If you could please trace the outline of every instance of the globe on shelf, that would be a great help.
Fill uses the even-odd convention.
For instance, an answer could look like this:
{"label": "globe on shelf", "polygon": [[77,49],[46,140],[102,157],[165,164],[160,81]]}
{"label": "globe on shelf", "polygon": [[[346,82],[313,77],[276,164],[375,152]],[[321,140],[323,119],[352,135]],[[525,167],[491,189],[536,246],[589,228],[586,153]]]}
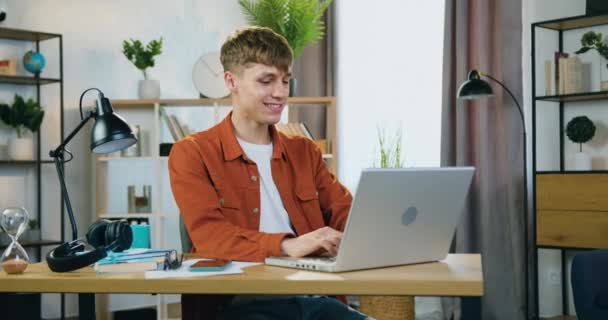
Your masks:
{"label": "globe on shelf", "polygon": [[30,50],[24,55],[23,59],[23,63],[26,70],[35,74],[40,73],[45,66],[45,59],[43,55],[38,52],[32,51]]}

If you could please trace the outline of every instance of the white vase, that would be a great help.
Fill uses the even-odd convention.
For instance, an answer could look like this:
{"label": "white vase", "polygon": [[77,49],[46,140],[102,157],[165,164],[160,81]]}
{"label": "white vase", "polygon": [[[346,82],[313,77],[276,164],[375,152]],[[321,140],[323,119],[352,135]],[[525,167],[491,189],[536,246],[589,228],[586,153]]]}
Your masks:
{"label": "white vase", "polygon": [[140,99],[159,99],[161,94],[160,88],[160,84],[159,80],[139,80],[138,95]]}
{"label": "white vase", "polygon": [[34,156],[33,151],[33,139],[29,137],[25,138],[9,138],[8,143],[8,156],[13,160],[33,160]]}
{"label": "white vase", "polygon": [[591,170],[592,168],[592,161],[591,156],[583,152],[578,152],[574,154],[574,170],[579,171],[584,171]]}

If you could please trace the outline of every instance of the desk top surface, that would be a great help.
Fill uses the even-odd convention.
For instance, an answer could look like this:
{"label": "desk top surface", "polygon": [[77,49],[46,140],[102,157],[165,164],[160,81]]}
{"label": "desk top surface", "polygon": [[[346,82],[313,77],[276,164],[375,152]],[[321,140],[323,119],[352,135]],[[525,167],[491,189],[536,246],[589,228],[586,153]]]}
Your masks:
{"label": "desk top surface", "polygon": [[143,293],[260,294],[324,294],[450,296],[483,296],[483,287],[481,257],[477,254],[451,254],[444,260],[438,262],[340,273],[325,273],[260,265],[245,268],[243,274],[219,276],[165,279],[145,279],[143,273],[116,274],[96,274],[91,267],[68,273],[52,273],[44,263],[31,264],[23,275],[8,275],[4,272],[0,272],[0,292],[54,292],[77,293]]}

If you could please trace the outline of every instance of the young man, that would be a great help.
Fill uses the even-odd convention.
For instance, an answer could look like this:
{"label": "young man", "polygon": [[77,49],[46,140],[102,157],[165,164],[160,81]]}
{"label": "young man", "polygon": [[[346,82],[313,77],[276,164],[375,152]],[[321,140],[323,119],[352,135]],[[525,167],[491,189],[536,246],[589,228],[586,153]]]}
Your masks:
{"label": "young man", "polygon": [[[287,101],[293,54],[286,40],[268,28],[251,27],[240,30],[228,38],[221,48],[221,61],[224,68],[225,83],[231,92],[233,110],[222,122],[208,130],[190,136],[178,142],[173,146],[169,160],[169,171],[173,193],[196,252],[203,257],[247,261],[264,261],[265,257],[284,255],[298,257],[314,254],[336,255],[352,200],[351,194],[330,172],[322,159],[320,150],[309,139],[283,136],[273,125],[278,122]],[[277,315],[301,312],[301,316],[307,319],[322,319],[322,315],[342,319],[361,319],[365,317],[333,299],[306,297],[293,297],[268,299],[250,297],[229,302],[221,313],[221,319],[244,319],[248,316],[261,316],[275,319]],[[202,298],[184,297],[183,303],[201,305]],[[209,311],[191,312],[207,316]]]}

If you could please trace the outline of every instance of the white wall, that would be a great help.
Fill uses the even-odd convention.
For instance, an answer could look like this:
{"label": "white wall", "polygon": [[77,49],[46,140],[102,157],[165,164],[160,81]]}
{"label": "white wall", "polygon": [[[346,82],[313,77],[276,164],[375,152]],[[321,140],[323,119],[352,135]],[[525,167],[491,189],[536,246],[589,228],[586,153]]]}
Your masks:
{"label": "white wall", "polygon": [[[157,59],[157,65],[150,73],[152,77],[160,80],[163,98],[194,98],[198,96],[191,79],[191,70],[197,58],[204,53],[218,50],[224,38],[232,31],[245,23],[236,1],[208,0],[132,0],[128,1],[114,0],[99,1],[87,0],[4,0],[4,6],[8,12],[7,20],[0,25],[5,27],[29,29],[63,34],[64,56],[64,73],[65,133],[69,133],[79,122],[77,103],[81,92],[88,87],[99,87],[110,99],[122,99],[137,98],[137,82],[142,75],[121,53],[123,39],[136,38],[146,42],[162,36],[164,40],[163,54]],[[88,149],[88,135],[86,129],[70,143],[69,148],[76,158],[66,166],[67,181],[81,237],[92,220],[90,166],[91,155]],[[43,235],[59,238],[59,219],[57,212],[48,210],[45,217]],[[58,66],[55,46],[42,51],[48,60],[43,75],[57,75]],[[59,317],[58,297],[44,298],[44,317]],[[45,107],[58,108],[58,90],[44,89]],[[57,185],[55,170],[47,170],[48,184],[52,187]],[[58,140],[49,139],[43,146],[43,154],[56,145]],[[72,296],[67,315],[74,315],[77,310]],[[45,203],[54,206],[58,203],[55,196],[45,197]],[[51,128],[49,136],[58,136],[59,127]],[[21,57],[23,50],[16,44],[15,57]],[[11,94],[0,96],[0,100],[12,98]],[[87,102],[91,104],[94,93]],[[66,235],[70,237],[69,226]]]}
{"label": "white wall", "polygon": [[[418,1],[385,0],[380,8],[371,8],[368,1],[354,0],[336,0],[336,95],[338,99],[338,179],[352,191],[356,188],[361,169],[378,165],[378,138],[378,126],[383,127],[390,138],[401,128],[403,136],[402,143],[405,166],[440,166],[440,156],[443,48],[444,0]],[[439,298],[416,298],[417,319],[440,319],[442,314]]]}
{"label": "white wall", "polygon": [[[528,0],[523,3],[523,72],[524,106],[527,115],[528,129],[531,133],[531,36],[530,31],[531,23],[585,14],[585,0]],[[538,102],[536,106],[537,110],[537,170],[559,170],[559,145],[557,104],[555,103]],[[539,278],[540,316],[548,317],[562,314],[561,301],[561,275],[560,254],[558,250],[539,250]],[[591,142],[585,145],[584,149],[594,157],[593,162],[594,169],[607,169],[608,152],[606,147],[607,127],[606,109],[598,106],[601,102],[575,103],[569,104],[564,113],[565,122],[577,115],[587,115],[594,121],[597,127],[596,136]],[[553,51],[557,51],[557,33],[539,29],[536,34],[536,53],[537,95],[543,95],[545,86],[544,81],[544,61],[552,58]],[[564,51],[570,53],[576,51],[580,46],[580,36],[591,29],[583,29],[564,33]],[[591,90],[599,90],[599,84],[597,70],[597,56],[593,53],[588,53],[580,56],[583,61],[596,66],[590,77],[592,79]],[[576,146],[567,142],[565,149],[566,159],[565,163],[566,169],[571,168],[572,156]],[[607,27],[593,28],[606,34]],[[570,293],[570,310],[574,313],[572,298]],[[568,262],[571,262],[572,253],[568,253]]]}
{"label": "white wall", "polygon": [[400,126],[403,131],[403,147],[406,166],[438,166],[440,161],[440,140],[444,2],[443,0],[423,1],[407,1],[391,0],[383,1],[380,9],[371,9],[368,1],[354,1],[338,0],[336,4],[336,51],[338,111],[338,153],[340,161],[338,173],[340,180],[351,189],[355,188],[362,168],[371,167],[377,151],[377,124],[393,132]]}

